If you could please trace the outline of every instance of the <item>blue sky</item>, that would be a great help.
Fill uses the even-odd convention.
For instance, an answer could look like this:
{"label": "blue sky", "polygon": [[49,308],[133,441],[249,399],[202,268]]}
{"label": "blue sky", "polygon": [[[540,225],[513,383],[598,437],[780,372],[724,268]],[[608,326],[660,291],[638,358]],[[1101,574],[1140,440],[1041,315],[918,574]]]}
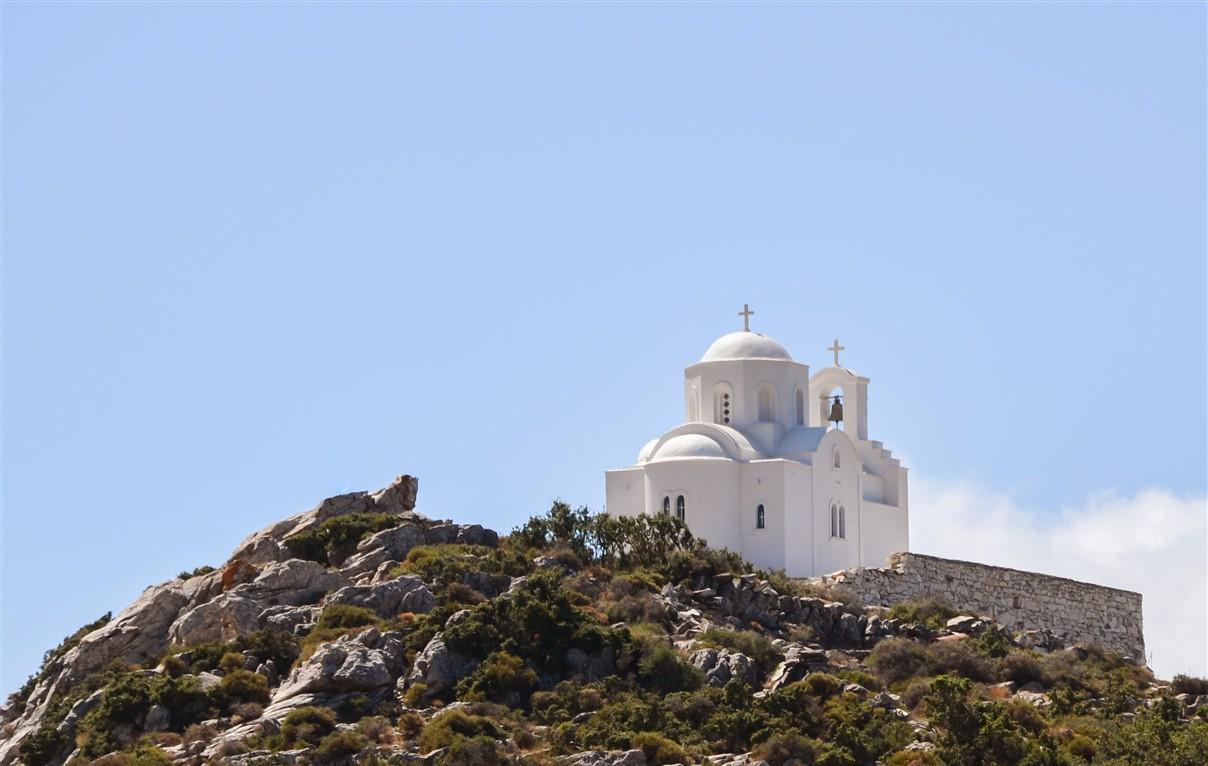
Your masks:
{"label": "blue sky", "polygon": [[[1005,529],[1038,529],[1111,516],[1104,539],[1124,540],[1161,517],[1178,533],[1098,564],[1056,552],[1045,571],[1109,580],[1178,607],[1192,593],[1191,623],[1145,622],[1183,648],[1156,649],[1159,670],[1208,672],[1203,611],[1206,432],[1206,201],[1204,4],[653,5],[3,4],[3,594],[0,690],[13,690],[62,636],[182,569],[221,562],[244,534],[341,491],[381,487],[399,472],[419,475],[421,511],[509,529],[556,498],[600,508],[604,469],[629,464],[643,442],[679,421],[682,371],[751,304],[753,324],[817,367],[835,335],[848,347],[844,362],[870,377],[870,430],[911,468],[914,539],[925,551],[954,555],[952,497],[973,524],[984,502],[1011,507]],[[981,559],[1030,563],[1005,534],[977,542]]]}

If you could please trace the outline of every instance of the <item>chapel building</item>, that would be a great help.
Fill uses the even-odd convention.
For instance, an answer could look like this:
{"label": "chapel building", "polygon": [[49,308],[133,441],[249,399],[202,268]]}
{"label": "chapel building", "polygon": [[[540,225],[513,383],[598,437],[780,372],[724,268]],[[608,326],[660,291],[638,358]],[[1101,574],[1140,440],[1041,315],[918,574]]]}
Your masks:
{"label": "chapel building", "polygon": [[880,442],[868,440],[867,395],[869,379],[839,365],[839,341],[831,347],[835,364],[811,376],[808,365],[793,360],[787,350],[772,338],[749,330],[750,310],[744,307],[744,330],[724,335],[713,343],[698,362],[684,369],[685,422],[643,446],[633,467],[606,471],[606,512],[619,516],[673,512],[713,547],[733,550],[761,568],[785,570],[790,576],[816,576],[852,567],[883,567],[889,554],[908,550],[907,471]]}

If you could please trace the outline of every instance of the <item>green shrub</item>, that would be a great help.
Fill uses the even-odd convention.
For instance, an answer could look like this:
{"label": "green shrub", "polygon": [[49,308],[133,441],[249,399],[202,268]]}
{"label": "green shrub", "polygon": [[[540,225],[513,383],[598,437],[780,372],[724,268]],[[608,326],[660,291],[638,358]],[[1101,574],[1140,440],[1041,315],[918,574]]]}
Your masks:
{"label": "green shrub", "polygon": [[814,764],[817,750],[815,742],[803,736],[798,731],[790,730],[775,734],[755,749],[754,753],[757,758],[765,760],[772,766],[779,766],[788,760],[796,758],[806,764]]}
{"label": "green shrub", "polygon": [[845,684],[843,680],[833,675],[822,672],[811,672],[801,681],[811,694],[824,700],[842,692]]}
{"label": "green shrub", "polygon": [[1002,706],[997,704],[973,705],[968,698],[970,683],[967,679],[946,676],[940,676],[932,681],[932,689],[925,702],[932,724],[937,730],[937,754],[943,763],[955,766],[1003,766],[1020,763],[1029,750],[1028,742],[1006,714]]}
{"label": "green shrub", "polygon": [[943,763],[933,751],[914,750],[912,751],[903,751],[895,753],[885,760],[885,766],[943,766]]}
{"label": "green shrub", "polygon": [[428,752],[444,747],[448,747],[461,740],[479,737],[486,737],[492,740],[501,739],[507,735],[488,717],[468,714],[463,709],[454,709],[443,713],[432,719],[424,728],[419,737],[419,745],[423,751]]}
{"label": "green shrub", "polygon": [[217,688],[226,704],[249,703],[267,704],[271,697],[267,680],[264,676],[250,671],[240,669],[232,671],[223,677]]}
{"label": "green shrub", "polygon": [[734,631],[710,627],[699,636],[698,640],[705,645],[731,649],[742,653],[752,658],[765,673],[775,668],[782,658],[769,639],[753,631]]}
{"label": "green shrub", "polygon": [[381,716],[370,716],[357,721],[357,732],[373,743],[382,744],[391,744],[395,738],[395,731],[388,718]]}
{"label": "green shrub", "polygon": [[376,613],[368,608],[344,604],[331,604],[324,608],[316,624],[316,629],[337,629],[341,630],[376,625],[379,619]]}
{"label": "green shrub", "polygon": [[597,625],[571,602],[568,591],[561,587],[559,574],[550,570],[533,574],[509,599],[495,599],[475,607],[467,617],[444,631],[444,641],[454,650],[477,659],[484,659],[493,652],[502,651],[523,659],[539,673],[560,673],[564,670],[566,653],[573,647],[591,655],[608,646],[619,647],[623,637],[618,633]]}
{"label": "green shrub", "polygon": [[77,727],[76,741],[84,757],[95,758],[120,749],[122,743],[118,737],[118,731],[123,727],[141,722],[151,707],[158,704],[168,708],[172,726],[178,731],[212,712],[212,699],[202,689],[197,678],[192,676],[173,678],[167,675],[135,671],[121,673],[111,678],[99,703],[80,720]]}
{"label": "green shrub", "polygon": [[901,694],[901,702],[907,710],[914,710],[924,699],[930,691],[930,682],[925,679],[917,679],[911,681],[904,689]]}
{"label": "green shrub", "polygon": [[1012,681],[1021,686],[1026,684],[1035,682],[1047,687],[1050,682],[1041,664],[1035,655],[1030,652],[1022,650],[1012,650],[998,662],[998,676],[1003,680]]}
{"label": "green shrub", "polygon": [[1014,649],[1014,643],[1000,630],[989,629],[979,635],[965,641],[972,650],[985,657],[994,659],[1003,658]]}
{"label": "green shrub", "polygon": [[397,728],[399,732],[405,740],[413,740],[420,734],[424,726],[424,719],[421,714],[413,710],[406,710],[399,714],[397,722]]}
{"label": "green shrub", "polygon": [[204,565],[198,567],[191,571],[184,570],[178,574],[178,579],[183,580],[187,580],[199,576],[211,573],[217,570],[213,567],[208,565]]}
{"label": "green shrub", "polygon": [[219,668],[223,658],[232,653],[240,655],[241,663],[244,656],[251,655],[259,663],[272,660],[279,672],[287,670],[299,655],[299,642],[295,637],[284,631],[272,629],[266,629],[239,636],[229,642],[216,642],[197,645],[177,651],[173,656],[179,657],[183,654],[189,657],[189,671],[195,673],[213,671]]}
{"label": "green shrub", "polygon": [[370,744],[368,739],[359,733],[352,731],[333,731],[321,739],[315,752],[318,757],[319,762],[332,764],[345,762]]}
{"label": "green shrub", "polygon": [[527,707],[530,694],[537,686],[538,678],[535,672],[524,664],[522,659],[506,652],[495,652],[490,655],[468,676],[457,684],[457,695],[459,699],[470,701],[489,701],[513,707]]}
{"label": "green shrub", "polygon": [[641,657],[638,663],[638,678],[644,685],[660,694],[667,694],[680,691],[690,691],[700,688],[705,677],[700,670],[681,658],[666,642],[652,640],[644,644]]}
{"label": "green shrub", "polygon": [[905,601],[895,604],[888,613],[888,618],[898,620],[904,623],[911,623],[923,625],[935,629],[940,629],[944,628],[948,620],[958,615],[958,612],[947,603],[934,597],[924,597],[926,598]]}
{"label": "green shrub", "polygon": [[451,745],[449,750],[438,759],[437,766],[507,766],[512,763],[506,752],[490,736],[479,736],[475,737],[457,740]]}
{"label": "green shrub", "polygon": [[329,518],[317,526],[285,539],[284,544],[295,557],[317,562],[326,566],[337,565],[354,552],[361,541],[373,534],[398,525],[398,517],[387,513],[359,512]]}
{"label": "green shrub", "polygon": [[104,756],[93,761],[93,766],[169,766],[173,761],[164,750],[148,742],[139,742],[129,749],[124,751]]}
{"label": "green shrub", "polygon": [[1208,694],[1208,679],[1196,677],[1184,674],[1179,674],[1174,676],[1171,683],[1171,690],[1173,694],[1179,694],[1184,693],[1194,695],[1201,695]]}
{"label": "green shrub", "polygon": [[219,670],[225,673],[244,668],[245,658],[243,654],[239,652],[227,652],[221,658],[219,664]]}
{"label": "green shrub", "polygon": [[506,588],[511,577],[528,574],[532,564],[522,552],[507,548],[495,548],[479,545],[453,544],[428,544],[414,547],[409,551],[405,560],[395,571],[394,575],[413,574],[418,576],[448,598],[450,587],[456,585],[465,586],[471,576],[486,572],[500,589]]}
{"label": "green shrub", "polygon": [[983,656],[970,646],[971,640],[936,642],[925,647],[928,675],[950,674],[954,673],[972,680],[985,683],[992,682],[995,677],[990,665]]}
{"label": "green shrub", "polygon": [[639,748],[643,751],[647,763],[653,766],[659,766],[666,764],[686,763],[689,759],[682,747],[672,740],[660,734],[652,732],[642,732],[633,737],[630,744],[632,748]]}
{"label": "green shrub", "polygon": [[286,749],[304,746],[316,747],[322,739],[335,730],[336,718],[332,711],[324,707],[308,706],[294,709],[287,715],[283,721],[280,733],[283,745]]}
{"label": "green shrub", "polygon": [[877,643],[868,656],[867,663],[886,684],[895,684],[919,676],[927,676],[928,658],[925,646],[910,640],[901,638],[888,638]]}

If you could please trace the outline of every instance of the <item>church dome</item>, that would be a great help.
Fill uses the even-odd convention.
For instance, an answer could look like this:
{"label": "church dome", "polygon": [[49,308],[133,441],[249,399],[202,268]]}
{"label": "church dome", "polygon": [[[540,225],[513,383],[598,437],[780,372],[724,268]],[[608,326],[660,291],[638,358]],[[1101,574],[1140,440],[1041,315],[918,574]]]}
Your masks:
{"label": "church dome", "polygon": [[725,451],[715,440],[705,435],[688,433],[673,437],[665,442],[650,458],[655,461],[662,460],[690,458],[727,458]]}
{"label": "church dome", "polygon": [[720,337],[707,349],[700,361],[705,362],[741,359],[769,359],[791,361],[791,357],[786,349],[778,342],[762,334],[749,331],[738,331]]}

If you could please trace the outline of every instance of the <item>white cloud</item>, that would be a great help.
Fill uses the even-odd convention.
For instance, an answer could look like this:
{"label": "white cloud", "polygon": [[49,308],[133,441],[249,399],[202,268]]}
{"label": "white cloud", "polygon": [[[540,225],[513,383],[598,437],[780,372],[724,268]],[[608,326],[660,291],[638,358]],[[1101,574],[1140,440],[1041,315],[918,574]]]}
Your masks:
{"label": "white cloud", "polygon": [[921,553],[1030,570],[1142,592],[1145,639],[1150,665],[1161,678],[1183,672],[1208,677],[1208,499],[1204,495],[1187,497],[1159,488],[1145,489],[1129,497],[1110,491],[1095,493],[1075,508],[1039,509],[1022,507],[1010,496],[971,482],[936,480],[910,476],[911,549]]}

